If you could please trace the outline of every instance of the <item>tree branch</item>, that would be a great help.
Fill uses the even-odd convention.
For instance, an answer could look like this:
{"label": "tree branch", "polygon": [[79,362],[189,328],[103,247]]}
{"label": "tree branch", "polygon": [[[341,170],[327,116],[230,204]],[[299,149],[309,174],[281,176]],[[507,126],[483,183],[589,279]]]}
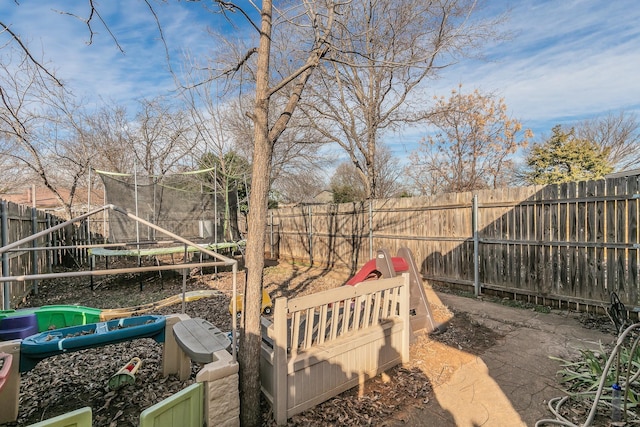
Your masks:
{"label": "tree branch", "polygon": [[62,87],[63,85],[51,72],[32,56],[29,50],[23,43],[17,34],[16,34],[7,26],[4,23],[0,22],[0,27],[5,31],[10,34],[14,41],[16,41],[25,54],[34,65],[39,69],[49,76],[58,86]]}

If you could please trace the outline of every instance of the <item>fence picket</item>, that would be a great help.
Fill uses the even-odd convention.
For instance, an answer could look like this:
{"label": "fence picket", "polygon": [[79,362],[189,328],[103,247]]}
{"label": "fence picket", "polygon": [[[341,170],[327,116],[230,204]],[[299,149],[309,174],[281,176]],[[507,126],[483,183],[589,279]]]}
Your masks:
{"label": "fence picket", "polygon": [[[609,292],[619,290],[624,303],[633,307],[640,306],[640,234],[638,223],[640,176],[551,186],[478,191],[479,258],[480,280],[482,288],[600,306],[609,302]],[[402,245],[412,250],[424,278],[473,287],[473,249],[471,193],[453,194],[402,199],[376,200],[372,202],[307,207],[309,214],[299,207],[270,210],[278,235],[279,247],[274,250],[283,258],[298,261],[311,259],[307,243],[309,228],[313,230],[313,264],[320,266],[349,268],[354,272],[370,258],[371,240],[374,250],[383,247],[394,253]]]}
{"label": "fence picket", "polygon": [[627,214],[628,228],[627,238],[630,246],[627,256],[628,264],[628,277],[629,301],[637,301],[638,297],[638,286],[640,282],[638,274],[638,264],[640,252],[637,248],[640,247],[638,220],[638,205],[640,202],[640,176],[629,177],[628,184],[628,208]]}
{"label": "fence picket", "polygon": [[[17,276],[30,274],[51,272],[53,267],[62,264],[62,249],[51,249],[44,252],[28,250],[36,247],[42,249],[63,246],[65,241],[63,230],[57,230],[48,237],[44,236],[35,240],[33,244],[25,245],[24,249],[8,252],[8,271],[2,273],[7,276]],[[39,232],[65,221],[42,211],[36,211],[33,215],[31,207],[10,202],[6,202],[7,206],[7,234],[6,244],[10,244]],[[0,293],[0,307],[10,306],[12,301],[20,300],[34,288],[32,282],[9,282],[10,301],[6,304],[4,292]],[[74,242],[78,244],[86,243],[87,239],[86,223],[73,226]],[[74,253],[78,262],[86,262],[88,258],[86,249],[76,249]]]}

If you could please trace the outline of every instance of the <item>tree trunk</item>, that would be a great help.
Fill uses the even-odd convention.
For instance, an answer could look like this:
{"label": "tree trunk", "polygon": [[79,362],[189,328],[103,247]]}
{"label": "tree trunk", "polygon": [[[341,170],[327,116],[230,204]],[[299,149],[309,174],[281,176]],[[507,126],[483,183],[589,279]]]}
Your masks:
{"label": "tree trunk", "polygon": [[269,100],[268,74],[269,65],[272,6],[270,0],[265,0],[262,4],[262,21],[260,41],[258,52],[256,95],[254,114],[254,153],[252,171],[252,186],[249,203],[247,247],[246,256],[247,277],[244,293],[244,328],[241,334],[239,355],[241,403],[241,423],[244,427],[261,425],[259,364],[260,360],[261,334],[260,321],[263,277],[265,236],[271,160],[273,147],[269,137],[269,124],[268,120]]}

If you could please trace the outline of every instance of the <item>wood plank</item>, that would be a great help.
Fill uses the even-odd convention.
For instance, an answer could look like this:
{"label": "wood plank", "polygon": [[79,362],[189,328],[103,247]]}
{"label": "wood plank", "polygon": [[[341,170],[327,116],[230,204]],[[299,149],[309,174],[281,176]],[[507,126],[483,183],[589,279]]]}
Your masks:
{"label": "wood plank", "polygon": [[[587,280],[587,273],[588,269],[587,262],[587,252],[585,247],[577,245],[576,247],[577,277],[578,288],[579,290],[577,295],[590,297],[593,293],[593,288]],[[577,189],[577,198],[580,199],[577,203],[577,213],[576,242],[581,243],[586,242],[586,225],[587,221],[586,214],[586,182],[578,182]]]}
{"label": "wood plank", "polygon": [[301,315],[301,311],[296,311],[293,315],[291,323],[291,335],[290,333],[291,338],[289,344],[291,351],[291,357],[293,357],[297,354],[300,340]]}
{"label": "wood plank", "polygon": [[[521,288],[521,277],[520,273],[521,269],[521,259],[522,245],[518,243],[513,243],[510,249],[511,254],[509,267],[510,271],[510,280],[514,288],[519,289]],[[511,215],[510,220],[510,238],[517,240],[520,240],[519,236],[520,230],[520,206],[515,206],[510,212]]]}
{"label": "wood plank", "polygon": [[554,255],[556,252],[556,248],[550,244],[556,239],[557,227],[557,207],[558,189],[557,184],[547,185],[544,195],[548,202],[545,207],[545,221],[544,240],[547,245],[545,248],[545,266],[544,279],[547,284],[548,282],[549,292],[552,295],[557,293],[557,287],[555,286],[554,273]]}
{"label": "wood plank", "polygon": [[318,341],[317,339],[318,344],[324,343],[327,329],[328,304],[323,304],[320,309],[319,316],[320,314],[320,321],[318,331]]}
{"label": "wood plank", "polygon": [[[567,236],[570,247],[568,254],[568,271],[569,295],[574,296],[579,295],[581,284],[577,282],[578,258],[577,248],[574,243],[578,241],[578,229],[577,206],[575,202],[568,203],[568,234]],[[577,190],[576,183],[572,182],[567,184],[567,197],[571,199],[575,199]]]}
{"label": "wood plank", "polygon": [[[605,216],[606,220],[605,227],[605,243],[610,243],[615,242],[616,234],[615,224],[616,218],[616,200],[605,201]],[[606,262],[606,273],[607,288],[608,292],[618,292],[618,289],[616,281],[616,255],[615,248],[611,247],[608,247],[605,252]],[[606,191],[607,195],[616,195],[616,179],[608,179],[606,182]],[[618,296],[622,298],[622,294]]]}
{"label": "wood plank", "polygon": [[313,344],[314,331],[315,319],[315,308],[311,307],[305,310],[305,322],[304,337],[302,349],[310,348]]}
{"label": "wood plank", "polygon": [[[536,288],[540,295],[545,296],[547,295],[548,289],[544,281],[544,246],[539,244],[533,248],[535,255],[534,261],[535,265],[533,268],[535,272],[535,278]],[[539,243],[543,241],[543,234],[545,225],[544,223],[543,206],[544,188],[536,193],[535,216],[535,225],[534,229],[535,235],[535,241]]]}
{"label": "wood plank", "polygon": [[372,296],[373,295],[369,294],[365,296],[364,307],[363,328],[369,327],[371,324],[371,316],[372,300]]}
{"label": "wood plank", "polygon": [[[606,250],[602,247],[596,247],[595,252],[595,272],[596,282],[595,286],[600,290],[605,298],[602,300],[609,301],[609,290],[607,289],[606,272]],[[604,201],[598,201],[595,203],[596,207],[596,233],[595,238],[597,243],[602,244],[606,241],[605,233],[606,231],[606,207]],[[595,188],[596,196],[605,196],[607,191],[605,180],[600,180],[596,182]]]}
{"label": "wood plank", "polygon": [[[619,248],[615,248],[616,258],[615,274],[620,299],[627,305],[631,304],[630,291],[628,285],[628,270],[627,261],[628,253],[627,249]],[[621,200],[616,203],[615,243],[627,243],[628,232],[627,215],[627,200]],[[616,194],[622,194],[627,195],[627,177],[622,177],[617,179],[616,186]]]}
{"label": "wood plank", "polygon": [[640,252],[637,248],[640,241],[639,237],[638,218],[640,198],[636,197],[640,194],[640,177],[633,176],[628,179],[628,215],[627,220],[628,228],[627,241],[635,247],[629,249],[627,257],[628,261],[628,270],[627,283],[629,292],[628,301],[630,308],[634,308],[640,305],[639,297],[640,293],[638,289],[640,285],[639,270],[638,266],[640,262],[639,258]]}
{"label": "wood plank", "polygon": [[343,307],[343,303],[334,303],[333,306],[331,316],[331,323],[330,340],[334,340],[337,336],[338,332],[339,316],[340,308]]}
{"label": "wood plank", "polygon": [[379,322],[380,318],[381,309],[382,297],[382,292],[378,292],[377,294],[376,292],[374,299],[374,303],[372,319],[372,324],[376,324]]}
{"label": "wood plank", "polygon": [[[559,278],[559,288],[562,289],[564,294],[570,294],[571,286],[569,282],[569,261],[569,252],[567,244],[558,248]],[[558,239],[564,243],[568,240],[569,232],[569,203],[559,203]],[[568,199],[568,183],[564,183],[559,187],[560,197],[563,199]]]}
{"label": "wood plank", "polygon": [[[596,205],[593,199],[596,194],[596,183],[593,181],[588,181],[585,189],[586,207],[586,228],[585,241],[589,243],[595,243],[597,230],[596,223]],[[592,292],[593,298],[599,298],[603,295],[598,287],[596,265],[596,252],[595,248],[585,248],[586,255],[586,272],[585,279]]]}

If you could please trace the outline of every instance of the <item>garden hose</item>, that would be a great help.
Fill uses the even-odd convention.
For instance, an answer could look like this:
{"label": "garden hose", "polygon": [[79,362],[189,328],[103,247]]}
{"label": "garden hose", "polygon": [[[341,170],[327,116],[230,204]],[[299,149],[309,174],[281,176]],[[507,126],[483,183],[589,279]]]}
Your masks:
{"label": "garden hose", "polygon": [[624,386],[624,391],[623,396],[624,402],[623,406],[624,414],[628,413],[627,412],[627,405],[629,389],[629,385],[633,383],[640,375],[640,369],[631,377],[631,372],[633,357],[640,342],[640,339],[635,339],[633,345],[629,353],[629,361],[627,364],[626,377],[625,375],[626,380]]}
{"label": "garden hose", "polygon": [[627,325],[628,321],[627,311],[624,305],[620,300],[618,296],[615,292],[612,292],[610,296],[611,305],[608,310],[609,315],[616,328],[616,331],[619,335]]}
{"label": "garden hose", "polygon": [[[614,324],[618,329],[619,335],[602,372],[590,411],[584,424],[577,425],[565,418],[560,413],[560,408],[569,398],[569,396],[560,397],[551,399],[548,403],[549,409],[556,418],[554,419],[543,419],[536,422],[535,426],[540,427],[546,425],[557,425],[569,427],[586,427],[590,426],[596,416],[598,403],[600,402],[609,371],[615,361],[617,362],[616,373],[616,382],[620,385],[624,387],[624,393],[625,401],[624,405],[625,415],[627,412],[627,398],[629,391],[629,385],[635,381],[640,375],[640,369],[630,378],[633,359],[633,355],[640,344],[640,336],[635,338],[632,345],[626,370],[627,375],[623,385],[619,383],[620,379],[620,351],[628,335],[635,330],[640,328],[640,323],[635,323],[622,330],[628,321],[625,308],[615,293],[611,293],[611,306],[608,312]],[[584,393],[583,395],[592,394],[590,393]]]}

